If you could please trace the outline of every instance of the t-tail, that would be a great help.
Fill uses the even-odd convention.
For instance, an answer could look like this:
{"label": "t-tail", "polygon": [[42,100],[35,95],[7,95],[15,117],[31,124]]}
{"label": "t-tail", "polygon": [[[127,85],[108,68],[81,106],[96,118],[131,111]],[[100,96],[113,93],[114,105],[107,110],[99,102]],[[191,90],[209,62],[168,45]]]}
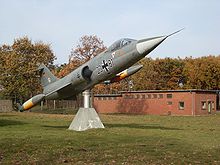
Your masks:
{"label": "t-tail", "polygon": [[[41,84],[43,88],[44,88],[50,84],[51,84],[58,80],[58,78],[56,78],[44,64],[40,64],[40,65],[37,70],[39,71],[40,75]],[[45,94],[39,94],[31,98],[22,105],[17,107],[19,108],[19,111],[23,111],[28,110],[33,107],[39,103],[43,100],[44,100],[45,96]]]}

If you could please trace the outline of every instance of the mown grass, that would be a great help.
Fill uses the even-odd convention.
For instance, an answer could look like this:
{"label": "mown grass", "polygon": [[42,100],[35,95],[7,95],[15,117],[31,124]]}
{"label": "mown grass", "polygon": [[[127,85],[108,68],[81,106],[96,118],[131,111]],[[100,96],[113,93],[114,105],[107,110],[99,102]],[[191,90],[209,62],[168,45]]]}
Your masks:
{"label": "mown grass", "polygon": [[188,117],[136,115],[101,115],[101,119],[106,127],[105,129],[94,129],[83,132],[78,132],[67,130],[69,125],[73,119],[73,115],[59,115],[28,113],[0,113],[0,164],[220,164],[220,115]]}
{"label": "mown grass", "polygon": [[71,115],[75,115],[77,111],[78,110],[73,108],[65,109],[58,108],[56,109],[49,109],[45,107],[41,110],[40,106],[35,106],[37,107],[33,107],[30,111],[35,113],[48,114],[56,114]]}

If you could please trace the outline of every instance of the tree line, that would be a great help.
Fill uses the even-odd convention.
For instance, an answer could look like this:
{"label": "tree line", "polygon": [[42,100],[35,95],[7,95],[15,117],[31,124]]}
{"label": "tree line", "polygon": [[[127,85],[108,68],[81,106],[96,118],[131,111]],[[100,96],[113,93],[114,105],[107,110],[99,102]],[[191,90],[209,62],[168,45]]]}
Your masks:
{"label": "tree line", "polygon": [[220,56],[209,55],[209,56],[200,57],[196,58],[188,57],[184,59],[178,58],[166,58],[162,59],[156,58],[158,59],[146,58],[139,62],[144,66],[143,69],[136,74],[131,77],[134,83],[134,90],[159,90],[192,89],[216,90],[220,89],[220,82],[219,84],[220,76]]}
{"label": "tree line", "polygon": [[[85,35],[80,38],[78,44],[71,49],[68,64],[56,65],[54,64],[55,56],[51,48],[50,44],[46,44],[41,41],[37,42],[34,42],[27,37],[15,39],[12,45],[5,44],[0,46],[0,97],[16,99],[23,101],[33,96],[42,92],[39,79],[36,71],[37,67],[40,63],[44,63],[57,77],[62,78],[79,66],[106,49],[106,47],[101,39],[94,35]],[[107,85],[103,84],[96,85],[94,89],[93,89],[95,93],[116,93],[122,90],[159,90],[182,89],[212,89],[216,90],[220,89],[220,56],[209,55],[207,56],[196,58],[188,57],[183,59],[181,58],[168,58],[160,59],[144,58],[138,63],[143,65],[143,67],[139,72],[120,82]]]}
{"label": "tree line", "polygon": [[3,44],[5,45],[0,46],[0,84],[2,87],[1,93],[1,97],[7,98],[16,99],[23,101],[32,96],[42,91],[39,80],[37,77],[36,71],[38,64],[43,63],[49,67],[49,68],[53,69],[54,65],[54,61],[56,58],[49,44],[46,44],[41,41],[33,43],[28,37],[24,37],[16,39],[12,45]]}

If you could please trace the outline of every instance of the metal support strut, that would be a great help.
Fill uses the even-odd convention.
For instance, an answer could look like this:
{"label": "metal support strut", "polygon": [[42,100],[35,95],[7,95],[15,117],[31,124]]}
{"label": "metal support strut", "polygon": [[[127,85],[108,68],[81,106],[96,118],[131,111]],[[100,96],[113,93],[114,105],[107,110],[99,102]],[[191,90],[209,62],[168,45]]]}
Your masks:
{"label": "metal support strut", "polygon": [[84,102],[84,107],[79,108],[79,109],[75,117],[70,125],[68,129],[71,130],[80,131],[84,131],[88,129],[97,128],[104,128],[104,126],[99,117],[95,109],[91,107],[92,103],[91,98],[91,90],[86,90],[83,92]]}
{"label": "metal support strut", "polygon": [[84,108],[90,108],[90,97],[91,91],[89,90],[87,90],[83,92],[84,102]]}

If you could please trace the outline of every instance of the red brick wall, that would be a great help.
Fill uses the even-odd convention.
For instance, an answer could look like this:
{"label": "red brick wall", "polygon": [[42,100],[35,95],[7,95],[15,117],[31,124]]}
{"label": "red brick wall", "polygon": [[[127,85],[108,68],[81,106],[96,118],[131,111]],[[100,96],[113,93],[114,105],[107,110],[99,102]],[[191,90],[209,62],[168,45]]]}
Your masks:
{"label": "red brick wall", "polygon": [[97,98],[103,98],[101,97],[94,97],[94,100],[93,105],[98,113],[119,113],[117,108],[119,100],[120,99],[122,98],[120,97],[114,97],[118,99],[116,100],[100,100]]}
{"label": "red brick wall", "polygon": [[[94,106],[99,113],[123,113],[144,114],[167,115],[169,114],[174,115],[194,115],[208,114],[208,110],[201,110],[201,100],[211,100],[215,105],[216,99],[216,94],[198,94],[195,92],[171,92],[173,93],[167,92],[161,93],[157,93],[125,93],[121,96],[117,96],[115,100],[111,97],[97,97],[94,98]],[[179,105],[179,101],[184,102],[184,109],[180,111]],[[172,94],[172,98],[167,98],[167,94]],[[164,95],[161,99],[159,95]],[[151,98],[146,97],[150,94]],[[216,108],[214,108],[213,113],[215,112]],[[143,98],[143,94],[144,96],[146,98]]]}
{"label": "red brick wall", "polygon": [[[196,115],[200,115],[209,114],[208,109],[208,104],[211,103],[211,109],[210,113],[213,114],[216,112],[216,94],[211,94],[213,93],[208,94],[200,93],[196,93],[195,100],[195,107],[196,107],[195,109]],[[202,102],[205,102],[206,104],[206,108],[204,109],[202,109]]]}

